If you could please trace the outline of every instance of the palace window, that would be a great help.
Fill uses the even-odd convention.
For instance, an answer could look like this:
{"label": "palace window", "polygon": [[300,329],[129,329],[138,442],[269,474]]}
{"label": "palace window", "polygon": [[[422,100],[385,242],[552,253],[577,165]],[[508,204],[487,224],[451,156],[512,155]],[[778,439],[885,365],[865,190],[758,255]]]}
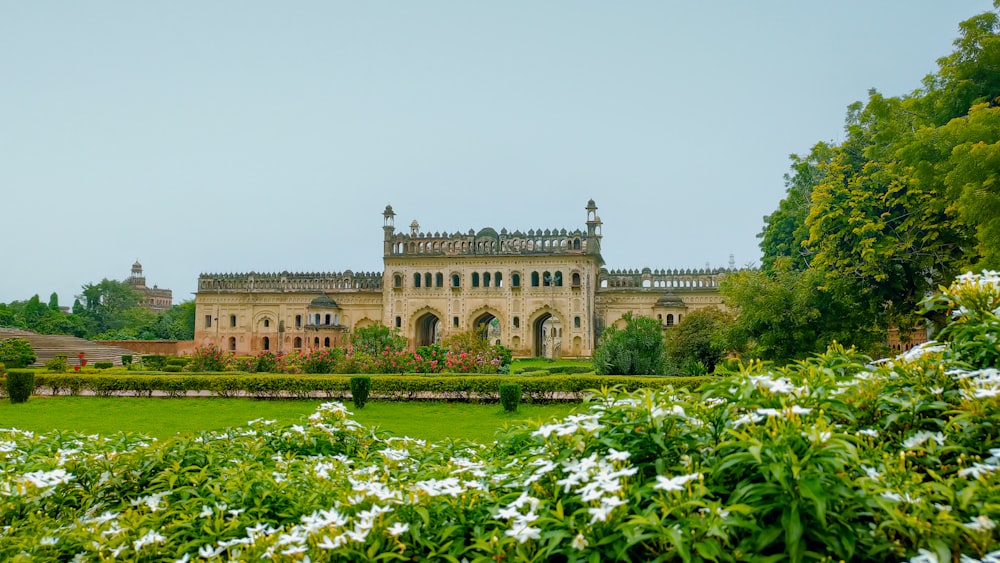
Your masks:
{"label": "palace window", "polygon": [[519,316],[514,316],[513,319],[513,327],[515,328],[519,328],[520,324]]}
{"label": "palace window", "polygon": [[579,316],[575,316],[574,319],[574,327],[576,328],[580,328],[581,326],[581,319]]}
{"label": "palace window", "polygon": [[395,319],[395,324],[396,328],[401,328],[401,318],[400,316],[396,316]]}
{"label": "palace window", "polygon": [[479,273],[478,272],[474,272],[471,276],[471,286],[475,288],[479,287],[480,283]]}
{"label": "palace window", "polygon": [[454,318],[453,316],[453,326],[457,328],[459,325],[459,317],[455,316]]}
{"label": "palace window", "polygon": [[485,272],[484,274],[483,272],[483,286],[486,287],[490,287],[491,279],[491,275],[489,272]]}
{"label": "palace window", "polygon": [[210,315],[205,315],[204,322],[205,329],[206,328],[211,328],[212,324],[212,315],[208,314]]}
{"label": "palace window", "polygon": [[324,347],[329,348],[330,346],[330,337],[325,337],[324,340]]}
{"label": "palace window", "polygon": [[237,319],[236,315],[230,315],[230,326],[232,327],[236,327],[237,325]]}
{"label": "palace window", "polygon": [[511,283],[513,288],[519,288],[520,286],[520,274],[518,273],[514,273],[512,274]]}
{"label": "palace window", "polygon": [[531,273],[531,286],[534,287],[538,287],[539,285],[539,272],[535,271]]}
{"label": "palace window", "polygon": [[325,317],[325,325],[330,325],[332,317],[331,314],[326,314]]}
{"label": "palace window", "polygon": [[266,329],[267,328],[270,326],[270,322],[269,319],[264,319],[263,321],[263,325]]}
{"label": "palace window", "polygon": [[581,277],[579,273],[574,272],[571,278],[571,282],[573,287],[579,287],[581,284]]}
{"label": "palace window", "polygon": [[428,288],[432,288],[432,277],[431,273],[425,273],[424,280],[424,286]]}
{"label": "palace window", "polygon": [[393,279],[394,287],[397,288],[402,288],[402,276],[398,274],[396,274]]}
{"label": "palace window", "polygon": [[297,328],[301,328],[302,324],[302,315],[296,315],[295,318],[295,327]]}
{"label": "palace window", "polygon": [[413,286],[418,289],[421,285],[421,274],[419,273],[414,273],[414,277]]}
{"label": "palace window", "polygon": [[235,351],[236,349],[236,338],[234,337],[230,337],[229,340],[229,350],[231,351]]}
{"label": "palace window", "polygon": [[262,340],[262,349],[266,351],[270,349],[270,341],[269,337],[264,336]]}
{"label": "palace window", "polygon": [[294,348],[299,349],[302,347],[302,338],[300,337],[295,337],[294,342]]}
{"label": "palace window", "polygon": [[440,273],[436,273],[435,278],[435,286],[439,288],[443,287],[443,278],[444,280],[443,274],[439,272]]}
{"label": "palace window", "polygon": [[495,287],[502,287],[502,276],[501,272],[496,272],[494,276],[494,283]]}

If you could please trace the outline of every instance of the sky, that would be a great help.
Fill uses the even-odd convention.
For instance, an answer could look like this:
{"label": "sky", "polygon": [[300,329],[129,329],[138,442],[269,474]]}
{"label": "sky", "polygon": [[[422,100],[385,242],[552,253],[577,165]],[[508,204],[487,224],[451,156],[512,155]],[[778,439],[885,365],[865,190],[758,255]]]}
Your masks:
{"label": "sky", "polygon": [[225,0],[168,2],[0,0],[0,303],[58,293],[61,305],[69,305],[85,284],[128,277],[133,261],[141,261],[148,285],[172,289],[175,303],[193,298],[200,273],[382,271],[382,210],[391,203],[399,230],[417,219],[423,231],[585,228],[587,199],[595,199],[603,226],[602,254],[608,268],[694,268],[757,265],[761,256],[756,236],[784,194],[790,154],[805,154],[817,141],[841,142],[847,106],[874,89],[891,96],[913,92],[951,49],[961,21],[992,8],[992,0],[717,0],[713,2],[623,1],[386,2]]}

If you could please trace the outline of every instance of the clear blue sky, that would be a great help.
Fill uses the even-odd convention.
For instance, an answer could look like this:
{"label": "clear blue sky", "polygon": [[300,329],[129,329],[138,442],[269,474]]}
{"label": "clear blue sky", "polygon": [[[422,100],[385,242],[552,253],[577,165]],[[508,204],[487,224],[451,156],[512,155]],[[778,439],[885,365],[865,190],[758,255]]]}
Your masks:
{"label": "clear blue sky", "polygon": [[756,235],[783,195],[789,153],[805,153],[816,141],[841,141],[846,107],[874,88],[890,96],[911,92],[952,47],[960,21],[992,8],[990,0],[782,0],[694,2],[637,1],[373,2],[301,1],[64,2],[0,0],[0,303],[57,292],[66,306],[84,283],[126,278],[133,260],[142,261],[148,281],[173,290],[175,302],[191,298],[200,272],[381,270],[382,208],[391,202],[400,228],[417,219],[424,230],[583,228],[586,200],[595,198],[604,224],[603,256],[610,268],[727,266],[731,252],[739,266],[760,261]]}

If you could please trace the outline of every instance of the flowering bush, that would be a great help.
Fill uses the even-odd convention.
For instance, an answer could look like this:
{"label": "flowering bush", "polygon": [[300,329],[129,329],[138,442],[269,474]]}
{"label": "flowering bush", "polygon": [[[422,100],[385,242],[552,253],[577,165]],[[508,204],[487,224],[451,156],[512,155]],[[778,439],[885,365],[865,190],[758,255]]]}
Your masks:
{"label": "flowering bush", "polygon": [[[460,441],[431,444],[383,435],[358,425],[340,403],[325,403],[303,423],[283,427],[261,419],[227,431],[178,436],[162,443],[126,433],[105,437],[0,430],[0,559],[75,560],[341,560],[596,561],[603,560],[718,561],[807,560],[961,562],[1000,561],[1000,442],[1000,370],[970,361],[982,356],[968,338],[986,347],[996,338],[996,311],[972,310],[963,286],[947,290],[967,328],[946,332],[947,342],[929,344],[877,365],[853,351],[834,346],[825,354],[778,369],[754,363],[735,376],[716,379],[698,394],[683,390],[595,393],[588,410],[561,420],[515,427],[489,447]],[[980,292],[998,290],[998,282],[979,276]]]}
{"label": "flowering bush", "polygon": [[230,352],[221,350],[213,344],[206,345],[208,346],[196,347],[187,366],[190,371],[204,372],[221,371],[228,370],[233,360],[233,356]]}

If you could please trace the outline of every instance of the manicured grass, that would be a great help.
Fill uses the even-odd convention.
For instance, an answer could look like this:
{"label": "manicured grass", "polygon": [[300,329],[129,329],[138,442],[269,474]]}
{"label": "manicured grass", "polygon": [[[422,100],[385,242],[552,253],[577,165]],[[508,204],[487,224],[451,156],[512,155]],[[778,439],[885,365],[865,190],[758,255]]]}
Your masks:
{"label": "manicured grass", "polygon": [[582,366],[591,367],[592,363],[590,359],[563,359],[553,360],[545,358],[525,358],[523,359],[516,359],[512,361],[511,368],[512,373],[519,372],[548,369],[557,366]]}
{"label": "manicured grass", "polygon": [[[250,420],[261,418],[290,424],[302,422],[323,400],[266,400],[207,398],[60,397],[34,396],[26,403],[15,405],[6,400],[0,401],[0,428],[12,427],[41,433],[56,430],[74,430],[89,434],[95,433],[108,434],[123,430],[136,432],[163,439],[178,433],[186,433],[244,425]],[[362,409],[354,409],[350,402],[345,403],[357,421],[369,427],[376,427],[398,436],[407,436],[432,441],[454,438],[490,443],[502,426],[527,420],[547,420],[553,417],[562,417],[582,407],[578,404],[521,405],[516,413],[504,413],[500,404],[482,404],[431,402],[376,402],[370,402]]]}

